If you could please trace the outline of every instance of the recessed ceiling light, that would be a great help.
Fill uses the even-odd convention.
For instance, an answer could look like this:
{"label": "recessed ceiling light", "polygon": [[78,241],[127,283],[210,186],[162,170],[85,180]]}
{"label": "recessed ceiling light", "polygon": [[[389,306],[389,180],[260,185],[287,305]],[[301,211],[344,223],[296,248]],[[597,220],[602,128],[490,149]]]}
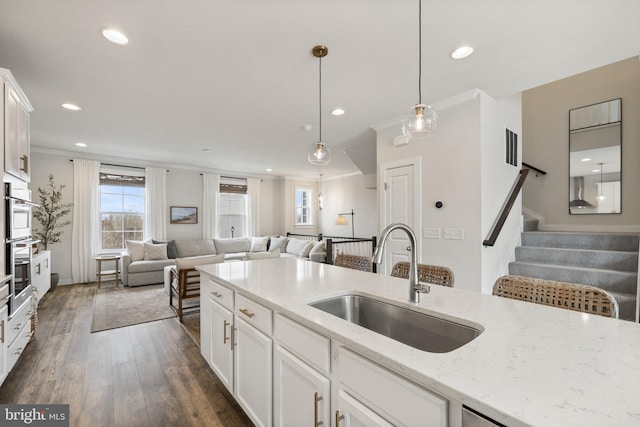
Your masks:
{"label": "recessed ceiling light", "polygon": [[264,169],[268,172],[272,172],[274,170],[270,168],[266,168],[268,169]]}
{"label": "recessed ceiling light", "polygon": [[473,53],[474,49],[470,46],[461,46],[456,49],[451,53],[451,57],[454,59],[462,59],[467,57]]}
{"label": "recessed ceiling light", "polygon": [[77,111],[81,110],[81,107],[71,103],[63,103],[61,106],[66,109],[69,110],[73,111]]}
{"label": "recessed ceiling light", "polygon": [[595,173],[596,172],[600,172],[600,169],[594,169],[591,171]]}
{"label": "recessed ceiling light", "polygon": [[585,158],[581,159],[581,162],[587,162],[593,160],[590,158]]}
{"label": "recessed ceiling light", "polygon": [[338,108],[333,109],[331,112],[332,115],[336,116],[340,116],[345,114],[345,110],[341,108],[338,107]]}
{"label": "recessed ceiling light", "polygon": [[205,148],[201,150],[204,152],[209,152],[212,150],[208,148]]}
{"label": "recessed ceiling light", "polygon": [[86,144],[81,142],[77,142],[75,145],[79,147],[87,147],[87,145]]}
{"label": "recessed ceiling light", "polygon": [[110,28],[102,28],[101,31],[102,35],[109,41],[115,44],[124,45],[128,44],[128,38],[121,32],[117,30]]}

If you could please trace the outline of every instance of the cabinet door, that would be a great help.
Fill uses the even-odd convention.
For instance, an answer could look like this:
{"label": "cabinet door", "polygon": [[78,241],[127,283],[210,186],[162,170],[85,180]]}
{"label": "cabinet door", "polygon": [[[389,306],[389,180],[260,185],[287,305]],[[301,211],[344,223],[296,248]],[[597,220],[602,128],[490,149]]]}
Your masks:
{"label": "cabinet door", "polygon": [[18,161],[20,176],[23,180],[29,182],[30,178],[30,117],[29,112],[20,107],[18,117]]}
{"label": "cabinet door", "polygon": [[233,313],[210,299],[209,303],[211,310],[211,325],[210,354],[211,352],[210,364],[215,373],[228,390],[233,394],[233,354],[232,347],[231,330],[233,322]]}
{"label": "cabinet door", "polygon": [[0,383],[1,385],[8,373],[7,359],[8,353],[7,331],[8,327],[8,309],[6,303],[0,311]]}
{"label": "cabinet door", "polygon": [[201,353],[204,359],[211,365],[211,354],[212,312],[212,305],[213,301],[209,298],[209,292],[202,282],[203,282],[201,277],[201,290],[200,313],[200,341]]}
{"label": "cabinet door", "polygon": [[338,406],[335,415],[336,423],[335,427],[393,427],[393,425],[382,418],[370,409],[342,390],[338,391]]}
{"label": "cabinet door", "polygon": [[235,321],[234,343],[235,361],[235,398],[256,426],[272,426],[272,339],[259,331],[241,318],[236,316]]}
{"label": "cabinet door", "polygon": [[16,92],[7,84],[5,84],[5,134],[5,142],[4,146],[5,152],[5,171],[17,177],[20,177],[19,146],[19,123],[20,101]]}
{"label": "cabinet door", "polygon": [[330,380],[290,353],[281,346],[277,345],[274,354],[274,364],[273,368],[274,382],[274,425],[279,427],[298,426],[330,426]]}

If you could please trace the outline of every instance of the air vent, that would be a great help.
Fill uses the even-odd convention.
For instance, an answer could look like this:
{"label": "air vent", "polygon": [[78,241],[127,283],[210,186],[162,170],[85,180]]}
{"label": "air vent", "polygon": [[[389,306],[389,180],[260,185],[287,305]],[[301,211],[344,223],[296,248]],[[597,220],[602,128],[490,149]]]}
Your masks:
{"label": "air vent", "polygon": [[518,135],[509,129],[505,129],[506,131],[506,163],[511,165],[517,167],[518,149]]}

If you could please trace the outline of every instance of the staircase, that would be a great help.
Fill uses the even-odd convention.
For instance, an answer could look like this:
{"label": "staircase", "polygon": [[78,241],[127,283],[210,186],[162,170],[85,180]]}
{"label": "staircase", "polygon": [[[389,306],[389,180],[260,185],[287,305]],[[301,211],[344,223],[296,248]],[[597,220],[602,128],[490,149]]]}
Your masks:
{"label": "staircase", "polygon": [[627,320],[635,320],[637,288],[638,284],[638,264],[640,235],[632,234],[555,232],[532,231],[538,229],[535,220],[525,220],[525,230],[522,234],[522,246],[516,248],[515,255],[516,261],[509,264],[509,274],[595,286],[607,291],[617,300],[619,307],[619,318]]}

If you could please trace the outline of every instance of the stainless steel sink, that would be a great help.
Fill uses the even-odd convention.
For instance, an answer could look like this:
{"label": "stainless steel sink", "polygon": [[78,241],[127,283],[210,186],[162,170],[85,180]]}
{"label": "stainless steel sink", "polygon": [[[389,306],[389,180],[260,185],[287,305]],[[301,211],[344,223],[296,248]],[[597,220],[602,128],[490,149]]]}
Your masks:
{"label": "stainless steel sink", "polygon": [[482,333],[482,330],[436,317],[420,312],[361,295],[354,295],[350,294],[330,298],[308,304],[323,311],[420,350],[436,353],[445,353],[456,349],[471,341]]}

